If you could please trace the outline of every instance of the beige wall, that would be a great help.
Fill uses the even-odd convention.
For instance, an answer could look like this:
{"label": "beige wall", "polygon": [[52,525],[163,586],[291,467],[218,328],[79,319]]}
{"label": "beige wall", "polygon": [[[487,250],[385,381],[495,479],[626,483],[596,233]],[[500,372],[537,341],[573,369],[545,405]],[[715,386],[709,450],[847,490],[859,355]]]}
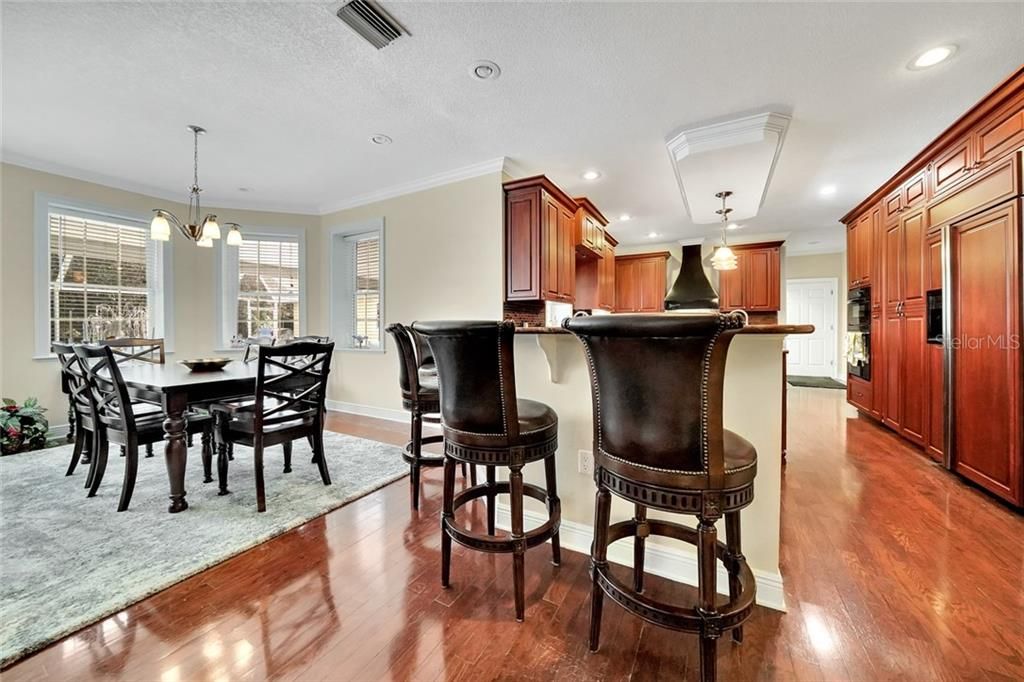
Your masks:
{"label": "beige wall", "polygon": [[[35,359],[34,244],[36,192],[107,208],[147,214],[155,207],[162,207],[181,215],[187,212],[183,205],[161,199],[3,163],[0,167],[0,271],[0,298],[4,299],[0,325],[0,394],[19,400],[35,395],[49,409],[51,425],[66,425],[65,401],[60,392],[56,361],[52,359]],[[216,249],[198,249],[175,235],[172,242],[174,312],[173,359],[208,354],[215,345],[217,312]],[[306,234],[307,254],[307,310],[309,329],[320,327],[320,263],[311,256],[319,251],[320,218],[316,216],[218,209],[211,207],[221,218],[253,226],[303,228]]]}
{"label": "beige wall", "polygon": [[[326,215],[321,219],[325,235],[333,230],[383,217],[385,234],[384,303],[385,323],[433,319],[500,319],[502,314],[503,267],[502,258],[503,211],[501,173],[490,174]],[[377,408],[402,410],[397,380],[397,358],[393,343],[387,337],[384,352],[345,350],[337,351],[329,397],[346,409]],[[328,269],[330,242],[325,236],[321,255],[322,319],[329,320]]]}
{"label": "beige wall", "polygon": [[[845,369],[846,365],[844,357],[845,349],[847,314],[846,300],[847,288],[846,257],[845,251],[836,253],[788,256],[784,258],[783,269],[783,279],[835,278],[839,284],[836,293],[837,316],[836,335],[837,370],[841,380],[845,381]],[[780,321],[799,323],[803,321],[787,319],[785,309],[780,314]],[[783,289],[783,302],[785,299],[785,283]]]}

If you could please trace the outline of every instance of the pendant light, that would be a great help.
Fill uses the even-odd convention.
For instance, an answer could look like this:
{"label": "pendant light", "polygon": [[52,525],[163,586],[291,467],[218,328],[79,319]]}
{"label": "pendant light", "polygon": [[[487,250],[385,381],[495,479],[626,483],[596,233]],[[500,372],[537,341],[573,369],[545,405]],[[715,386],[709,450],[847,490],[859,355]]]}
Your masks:
{"label": "pendant light", "polygon": [[722,243],[714,252],[711,259],[712,268],[719,271],[732,270],[737,269],[738,263],[738,259],[734,252],[730,249],[727,243],[726,232],[728,221],[728,215],[734,210],[726,207],[726,200],[733,193],[730,191],[723,191],[716,193],[715,197],[721,199],[723,207],[715,212],[722,216]]}

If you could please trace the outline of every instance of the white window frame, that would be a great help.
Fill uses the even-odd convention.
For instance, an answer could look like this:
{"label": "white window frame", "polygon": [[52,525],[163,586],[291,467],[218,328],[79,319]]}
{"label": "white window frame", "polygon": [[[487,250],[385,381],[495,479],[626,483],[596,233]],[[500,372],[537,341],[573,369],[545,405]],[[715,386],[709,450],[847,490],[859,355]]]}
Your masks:
{"label": "white window frame", "polygon": [[[123,222],[136,223],[148,230],[152,215],[43,193],[35,192],[34,258],[35,352],[34,359],[51,359],[56,357],[51,351],[50,289],[49,214],[55,213],[108,222]],[[155,248],[153,271],[146,273],[152,309],[152,323],[155,335],[164,339],[166,352],[174,352],[174,341],[173,254],[170,242],[154,242],[150,243]]]}
{"label": "white window frame", "polygon": [[[238,270],[238,247],[226,245],[223,239],[215,241],[215,248],[218,249],[216,278],[218,290],[216,315],[217,319],[214,346],[218,351],[239,350],[231,347],[230,340],[237,332]],[[299,282],[299,330],[296,335],[310,334],[307,310],[307,271],[305,229],[294,227],[267,227],[243,225],[241,229],[243,237],[252,237],[298,242]]]}
{"label": "white window frame", "polygon": [[[385,310],[386,292],[386,234],[384,217],[328,228],[323,267],[329,274],[328,318],[330,322],[330,332],[336,343],[335,351],[370,353],[385,353],[387,344],[385,338],[386,314]],[[380,308],[379,325],[380,346],[376,348],[355,347],[352,342],[354,315],[354,258],[343,257],[344,267],[335,267],[334,259],[337,240],[373,233],[379,238],[379,304]]]}

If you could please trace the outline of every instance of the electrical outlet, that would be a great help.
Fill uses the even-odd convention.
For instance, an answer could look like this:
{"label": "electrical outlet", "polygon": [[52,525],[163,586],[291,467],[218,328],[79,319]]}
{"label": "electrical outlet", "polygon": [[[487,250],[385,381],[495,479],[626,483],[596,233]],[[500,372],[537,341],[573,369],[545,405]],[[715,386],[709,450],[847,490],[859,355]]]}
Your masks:
{"label": "electrical outlet", "polygon": [[592,451],[584,450],[578,450],[578,472],[589,476],[593,476],[594,470],[594,460]]}

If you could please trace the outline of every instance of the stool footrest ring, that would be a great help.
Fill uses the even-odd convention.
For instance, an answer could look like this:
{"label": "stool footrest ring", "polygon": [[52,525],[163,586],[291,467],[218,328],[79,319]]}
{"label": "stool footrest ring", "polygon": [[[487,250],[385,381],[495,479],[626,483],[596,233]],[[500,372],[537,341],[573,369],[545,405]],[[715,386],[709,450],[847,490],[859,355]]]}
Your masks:
{"label": "stool footrest ring", "polygon": [[[509,533],[502,536],[494,536],[473,532],[454,524],[451,519],[442,516],[442,527],[451,538],[460,544],[481,551],[496,553],[511,553],[515,551],[516,542]],[[543,544],[558,532],[560,524],[560,500],[556,497],[550,499],[551,510],[548,520],[536,528],[526,531],[519,542],[525,543],[527,549]],[[457,492],[454,498],[453,512],[472,501],[490,494],[510,494],[510,484],[506,481],[499,481],[490,486],[486,482]],[[533,484],[523,483],[523,494],[549,505],[549,495],[545,489]]]}

